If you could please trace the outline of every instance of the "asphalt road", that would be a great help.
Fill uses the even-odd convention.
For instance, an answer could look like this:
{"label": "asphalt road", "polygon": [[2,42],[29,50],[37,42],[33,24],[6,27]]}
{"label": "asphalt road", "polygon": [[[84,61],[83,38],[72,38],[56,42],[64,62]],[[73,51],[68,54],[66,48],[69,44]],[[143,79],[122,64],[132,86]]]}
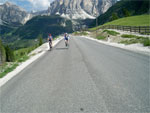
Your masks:
{"label": "asphalt road", "polygon": [[150,92],[150,86],[149,82],[150,76],[150,57],[145,55],[109,46],[104,45],[90,40],[79,37],[75,37],[70,40],[70,45],[69,49],[66,48],[62,40],[51,52],[49,51],[44,55],[30,65],[3,86],[1,87],[0,92],[0,103],[1,113],[81,113],[146,113],[150,112],[150,100],[149,96]]}

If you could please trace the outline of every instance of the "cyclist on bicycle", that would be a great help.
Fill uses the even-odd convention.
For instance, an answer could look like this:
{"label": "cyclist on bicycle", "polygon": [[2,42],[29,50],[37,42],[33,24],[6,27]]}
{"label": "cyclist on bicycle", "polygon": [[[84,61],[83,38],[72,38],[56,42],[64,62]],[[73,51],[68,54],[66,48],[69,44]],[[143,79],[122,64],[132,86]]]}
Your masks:
{"label": "cyclist on bicycle", "polygon": [[69,43],[68,39],[69,41],[69,37],[67,33],[65,33],[64,38],[66,47],[67,45],[68,47],[68,41]]}
{"label": "cyclist on bicycle", "polygon": [[53,38],[51,34],[49,34],[48,37],[49,45],[51,51],[52,45]]}

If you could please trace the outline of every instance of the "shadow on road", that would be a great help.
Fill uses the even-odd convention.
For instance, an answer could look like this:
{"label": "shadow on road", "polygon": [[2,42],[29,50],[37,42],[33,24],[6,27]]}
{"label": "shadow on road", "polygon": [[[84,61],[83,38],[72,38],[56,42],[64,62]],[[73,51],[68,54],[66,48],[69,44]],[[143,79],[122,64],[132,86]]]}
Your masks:
{"label": "shadow on road", "polygon": [[56,50],[67,50],[69,48],[56,48]]}

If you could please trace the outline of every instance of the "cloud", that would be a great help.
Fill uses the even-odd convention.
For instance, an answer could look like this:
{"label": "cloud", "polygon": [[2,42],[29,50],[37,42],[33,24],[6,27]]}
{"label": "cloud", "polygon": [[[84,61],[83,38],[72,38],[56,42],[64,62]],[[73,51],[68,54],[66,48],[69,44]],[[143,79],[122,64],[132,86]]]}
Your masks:
{"label": "cloud", "polygon": [[0,4],[2,4],[6,2],[7,1],[11,2],[19,6],[24,8],[28,11],[34,10],[35,11],[46,10],[52,1],[55,1],[53,0],[0,0]]}
{"label": "cloud", "polygon": [[43,10],[48,8],[49,5],[50,7],[50,2],[54,1],[52,0],[27,0],[33,5],[33,9],[36,10]]}

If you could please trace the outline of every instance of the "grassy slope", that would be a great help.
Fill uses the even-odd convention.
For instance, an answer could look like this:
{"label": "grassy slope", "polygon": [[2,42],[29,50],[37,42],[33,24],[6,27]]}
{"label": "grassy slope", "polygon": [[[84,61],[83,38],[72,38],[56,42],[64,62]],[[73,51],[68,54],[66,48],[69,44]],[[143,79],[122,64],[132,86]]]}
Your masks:
{"label": "grassy slope", "polygon": [[[140,16],[135,16],[127,17],[115,20],[111,22],[109,22],[103,25],[115,25],[130,26],[150,26],[150,20],[149,22],[150,18],[150,15],[138,15]],[[98,26],[98,27],[91,28],[88,30],[93,31],[100,28],[102,26]]]}
{"label": "grassy slope", "polygon": [[116,20],[115,20],[111,22],[109,22],[103,25],[117,25],[132,26],[150,26],[150,20],[149,22],[150,18],[150,15],[142,15],[138,16],[134,16],[123,18]]}
{"label": "grassy slope", "polygon": [[[103,14],[98,17],[98,25],[101,25],[111,21],[112,15],[113,13],[117,13],[118,17],[121,18],[125,17],[126,16],[123,11],[125,9],[129,11],[131,16],[135,16],[145,14],[149,14],[149,1],[147,0],[121,0],[115,4],[110,8],[109,8],[107,12]],[[91,27],[94,26],[92,27],[96,26],[96,19],[91,26]]]}

